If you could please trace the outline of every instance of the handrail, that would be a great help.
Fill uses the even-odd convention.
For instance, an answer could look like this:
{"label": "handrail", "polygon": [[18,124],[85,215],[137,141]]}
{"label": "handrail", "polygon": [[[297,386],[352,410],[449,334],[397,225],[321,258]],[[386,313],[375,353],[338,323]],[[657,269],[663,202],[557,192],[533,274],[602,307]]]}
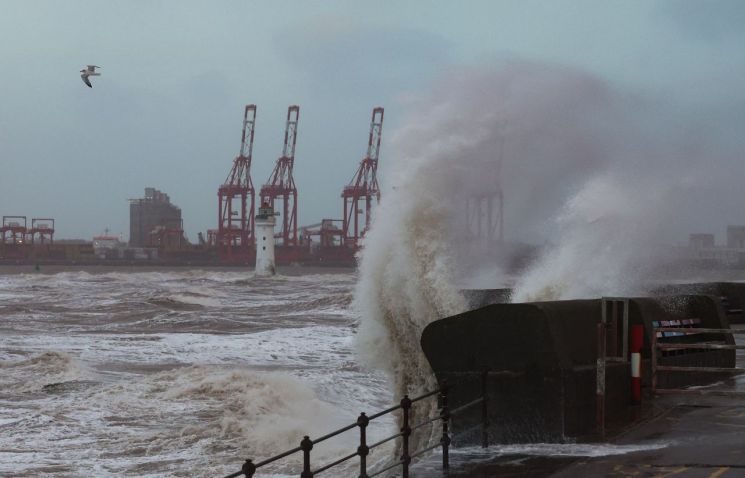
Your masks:
{"label": "handrail", "polygon": [[659,371],[693,372],[713,372],[717,373],[721,372],[726,373],[735,373],[737,374],[745,372],[745,368],[741,367],[717,367],[695,366],[663,366],[657,365],[656,370]]}
{"label": "handrail", "polygon": [[358,452],[355,452],[342,458],[336,461],[329,464],[325,465],[320,468],[316,469],[313,473],[315,475],[342,463],[356,456],[358,456]]}
{"label": "handrail", "polygon": [[704,343],[658,343],[657,348],[661,350],[678,350],[682,349],[721,350],[745,350],[745,345],[734,345],[724,344]]}
{"label": "handrail", "polygon": [[398,461],[393,463],[369,475],[368,474],[368,478],[371,478],[394,468],[405,463],[402,459]]}
{"label": "handrail", "polygon": [[369,446],[369,449],[372,449],[381,445],[389,441],[399,437],[403,436],[403,432],[400,432],[395,434],[381,440]]}
{"label": "handrail", "polygon": [[454,414],[469,408],[473,406],[474,405],[481,403],[483,401],[483,397],[479,397],[481,398],[476,399],[457,408],[451,411],[452,414]]}
{"label": "handrail", "polygon": [[280,454],[265,460],[256,464],[257,468],[271,463],[285,457],[295,453],[302,450],[301,446],[296,448],[286,451]]}
{"label": "handrail", "polygon": [[440,416],[436,416],[434,417],[429,419],[419,423],[419,424],[412,426],[411,427],[412,432],[413,431],[441,419],[441,417]]}
{"label": "handrail", "polygon": [[658,365],[657,351],[670,350],[741,350],[745,349],[745,345],[726,344],[721,342],[715,343],[705,341],[693,343],[679,342],[660,342],[661,337],[657,338],[657,332],[683,332],[689,334],[725,334],[729,335],[740,334],[745,334],[745,329],[718,329],[690,327],[655,327],[651,337],[651,390],[653,395],[670,394],[713,395],[745,395],[743,391],[702,389],[658,388],[658,372],[682,372],[705,373],[745,373],[745,368],[732,367],[690,366]]}
{"label": "handrail", "polygon": [[420,450],[411,454],[411,458],[417,457],[440,446],[441,446],[440,442]]}
{"label": "handrail", "polygon": [[370,420],[378,418],[393,411],[397,410],[402,407],[400,405],[396,405],[396,406],[386,409],[370,416],[369,418]]}
{"label": "handrail", "polygon": [[[300,478],[311,478],[316,475],[358,456],[360,460],[360,478],[370,478],[396,467],[402,466],[402,478],[409,478],[409,469],[412,459],[438,447],[442,447],[443,470],[449,469],[449,446],[451,442],[449,428],[449,422],[452,416],[478,403],[482,403],[482,421],[483,447],[488,446],[487,433],[488,419],[487,406],[488,398],[486,394],[487,388],[486,382],[491,373],[487,370],[479,373],[482,383],[482,392],[481,397],[452,411],[448,407],[448,396],[451,386],[445,381],[436,389],[410,399],[407,394],[398,404],[369,416],[362,412],[355,422],[326,434],[314,440],[305,435],[299,446],[254,464],[251,459],[247,459],[240,470],[223,478],[236,478],[242,476],[252,478],[258,469],[286,457],[302,451],[303,455],[303,468]],[[315,445],[354,428],[359,428],[360,436],[360,443],[356,451],[311,471],[310,460],[310,453]],[[373,444],[367,446],[366,437],[366,429],[370,421],[400,409],[402,413],[402,426],[400,431]],[[368,475],[366,458],[372,449],[397,438],[401,438],[402,453],[400,459]],[[426,447],[413,453],[409,453],[409,438],[412,432],[424,426],[438,421],[442,422],[442,436],[438,443]],[[440,409],[438,414],[412,426],[409,423],[410,410],[413,404],[437,395],[440,402]]]}
{"label": "handrail", "polygon": [[719,334],[745,334],[745,329],[725,329],[709,328],[687,327],[656,327],[653,329],[657,332],[687,332]]}
{"label": "handrail", "polygon": [[359,425],[356,422],[354,423],[323,436],[314,440],[314,443],[319,443],[333,437],[345,432]]}

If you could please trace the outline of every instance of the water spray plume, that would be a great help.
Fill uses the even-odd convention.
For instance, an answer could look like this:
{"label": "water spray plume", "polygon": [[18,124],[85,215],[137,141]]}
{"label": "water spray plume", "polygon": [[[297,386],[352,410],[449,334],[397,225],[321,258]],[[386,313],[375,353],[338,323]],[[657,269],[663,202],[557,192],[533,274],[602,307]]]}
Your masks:
{"label": "water spray plume", "polygon": [[[702,175],[700,151],[705,151],[711,161],[737,163],[723,148],[711,147],[696,125],[695,115],[684,119],[676,109],[615,89],[601,78],[565,67],[513,61],[488,70],[471,70],[443,79],[432,91],[414,102],[410,119],[400,128],[388,150],[388,164],[381,183],[393,187],[385,190],[364,245],[354,304],[362,319],[357,340],[364,362],[389,371],[397,395],[420,392],[436,385],[418,341],[425,326],[434,320],[468,310],[469,304],[461,290],[465,287],[492,288],[514,286],[513,301],[566,299],[641,292],[660,261],[669,259],[658,249],[664,239],[701,223],[699,211],[720,209],[719,188],[734,181],[722,167]],[[484,248],[465,224],[464,204],[477,192],[491,188],[499,180],[505,196],[506,243]],[[542,248],[535,260],[520,270],[509,269],[511,245],[517,242],[531,243]],[[719,202],[706,205],[700,199],[708,194]]]}

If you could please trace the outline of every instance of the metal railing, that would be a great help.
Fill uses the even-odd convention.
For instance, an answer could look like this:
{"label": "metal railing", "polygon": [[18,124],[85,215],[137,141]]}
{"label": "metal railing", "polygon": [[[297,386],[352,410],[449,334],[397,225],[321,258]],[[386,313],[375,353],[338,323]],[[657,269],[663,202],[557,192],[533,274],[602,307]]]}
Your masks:
{"label": "metal railing", "polygon": [[724,329],[681,327],[657,327],[652,334],[651,345],[651,386],[653,395],[676,394],[705,395],[745,395],[745,391],[704,389],[662,388],[657,388],[658,372],[686,372],[709,373],[731,373],[736,374],[745,373],[745,368],[739,367],[679,366],[658,365],[657,351],[672,350],[745,350],[745,345],[736,345],[721,343],[721,341],[710,341],[694,343],[662,343],[658,341],[657,333],[663,334],[667,332],[679,333],[684,335],[701,334],[720,334],[724,335],[745,334],[745,329]]}
{"label": "metal railing", "polygon": [[[311,478],[355,457],[359,457],[359,478],[371,478],[397,467],[401,466],[402,478],[408,478],[412,460],[438,447],[442,447],[442,470],[449,470],[450,423],[451,417],[481,403],[481,419],[482,447],[488,447],[488,410],[487,379],[492,373],[485,371],[479,374],[481,379],[481,396],[463,405],[451,410],[448,403],[449,390],[453,387],[444,382],[441,387],[413,398],[406,396],[396,405],[369,416],[362,412],[355,422],[315,439],[304,436],[299,446],[258,462],[247,459],[240,470],[223,478],[236,478],[242,476],[253,478],[258,469],[299,452],[304,456],[300,478]],[[314,469],[311,465],[311,452],[315,445],[355,428],[359,428],[359,445],[355,451],[334,461]],[[367,440],[367,427],[371,421],[401,409],[401,427],[399,432],[368,445]],[[368,474],[367,467],[367,457],[372,449],[398,438],[401,440],[400,459]],[[438,421],[441,422],[441,438],[437,443],[413,452],[409,450],[411,432]],[[439,414],[414,425],[410,424],[412,406],[416,403],[434,396],[439,396]]]}

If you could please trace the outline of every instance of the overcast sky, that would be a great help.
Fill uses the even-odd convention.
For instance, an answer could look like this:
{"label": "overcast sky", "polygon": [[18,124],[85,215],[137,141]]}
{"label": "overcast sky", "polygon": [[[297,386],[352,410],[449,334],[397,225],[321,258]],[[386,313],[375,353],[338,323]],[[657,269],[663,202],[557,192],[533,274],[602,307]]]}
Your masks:
{"label": "overcast sky", "polygon": [[[0,214],[57,218],[57,238],[89,238],[107,228],[128,238],[128,198],[140,197],[148,185],[164,190],[181,209],[188,237],[195,241],[197,232],[216,227],[217,191],[238,152],[243,105],[256,102],[258,109],[252,176],[257,189],[265,182],[280,152],[287,105],[301,105],[295,174],[299,195],[299,222],[304,225],[342,216],[339,194],[364,154],[372,106],[386,107],[380,168],[385,173],[388,139],[402,122],[412,100],[447,74],[513,59],[566,65],[592,74],[625,91],[661,98],[685,111],[700,111],[725,142],[745,132],[745,0],[595,1],[324,1],[15,1],[1,0],[0,8]],[[78,71],[88,64],[101,65],[101,75],[90,90],[81,82]],[[745,215],[720,219],[745,223]]]}

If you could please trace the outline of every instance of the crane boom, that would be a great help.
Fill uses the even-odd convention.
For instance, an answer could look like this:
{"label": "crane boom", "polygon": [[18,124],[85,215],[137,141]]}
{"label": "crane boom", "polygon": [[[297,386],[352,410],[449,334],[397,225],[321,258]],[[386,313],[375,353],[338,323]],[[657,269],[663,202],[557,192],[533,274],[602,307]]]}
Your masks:
{"label": "crane boom", "polygon": [[233,161],[233,165],[225,181],[218,190],[218,219],[217,242],[218,250],[221,260],[229,262],[239,261],[244,262],[250,261],[255,240],[253,211],[255,200],[255,193],[250,173],[257,108],[255,104],[250,104],[245,107],[239,155]]}
{"label": "crane boom", "polygon": [[[377,170],[382,133],[382,129],[384,114],[384,107],[375,107],[372,112],[367,150],[351,182],[343,189],[342,196],[344,203],[344,215],[342,229],[343,244],[350,247],[358,247],[359,241],[370,227],[372,202],[373,195],[378,203],[380,199],[380,192],[377,177]],[[359,216],[364,213],[364,222],[361,228]],[[361,201],[365,203],[364,210],[361,205]]]}
{"label": "crane boom", "polygon": [[299,105],[290,105],[288,109],[282,155],[277,161],[268,182],[262,186],[260,194],[262,203],[269,203],[274,206],[274,200],[282,199],[282,208],[273,208],[279,210],[282,221],[282,229],[277,236],[282,238],[282,246],[293,246],[298,245],[297,218],[297,191],[293,177],[294,159],[299,117]]}

